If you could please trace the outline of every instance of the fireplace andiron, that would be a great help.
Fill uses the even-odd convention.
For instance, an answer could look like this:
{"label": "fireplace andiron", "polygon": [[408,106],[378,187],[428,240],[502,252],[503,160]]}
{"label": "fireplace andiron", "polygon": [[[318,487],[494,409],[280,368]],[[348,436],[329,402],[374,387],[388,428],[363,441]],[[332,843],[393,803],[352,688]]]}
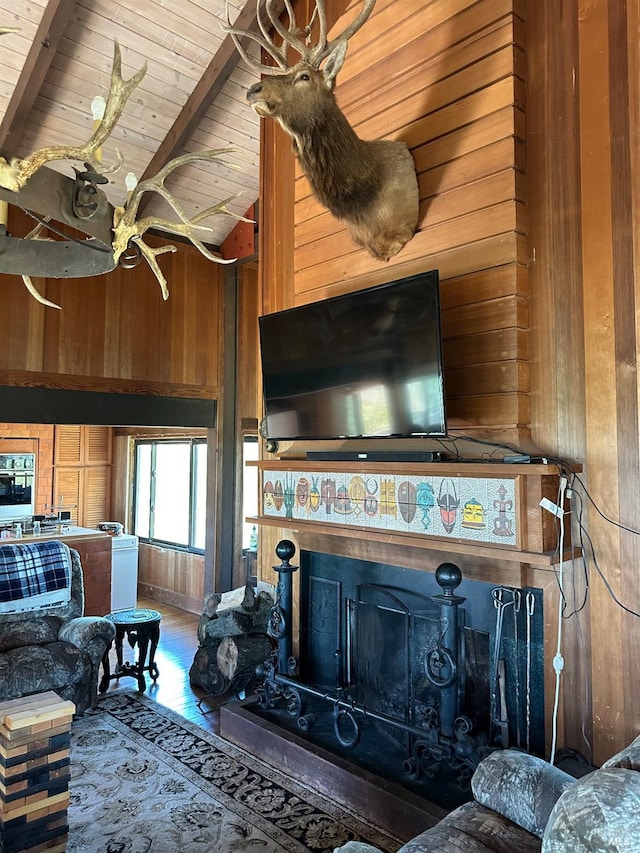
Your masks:
{"label": "fireplace andiron", "polygon": [[457,779],[460,786],[465,788],[478,762],[490,751],[484,736],[471,736],[472,721],[460,712],[460,667],[461,655],[459,609],[466,599],[454,593],[462,579],[461,570],[453,563],[442,563],[434,573],[442,592],[430,597],[438,607],[441,629],[436,640],[422,655],[424,676],[437,692],[438,701],[421,715],[419,725],[401,720],[354,701],[350,694],[354,684],[326,691],[302,682],[295,677],[298,662],[292,655],[292,575],[299,568],[290,562],[295,552],[295,545],[288,540],[281,540],[275,550],[282,564],[273,567],[278,574],[276,601],[270,612],[267,632],[277,643],[277,649],[259,670],[262,684],[257,690],[259,707],[264,710],[280,708],[296,719],[300,730],[308,732],[317,720],[313,713],[305,713],[305,696],[328,702],[332,706],[334,735],[342,747],[355,747],[360,738],[363,720],[369,719],[395,728],[409,736],[403,770],[408,778],[417,779],[422,775],[431,777],[446,768],[459,772]]}

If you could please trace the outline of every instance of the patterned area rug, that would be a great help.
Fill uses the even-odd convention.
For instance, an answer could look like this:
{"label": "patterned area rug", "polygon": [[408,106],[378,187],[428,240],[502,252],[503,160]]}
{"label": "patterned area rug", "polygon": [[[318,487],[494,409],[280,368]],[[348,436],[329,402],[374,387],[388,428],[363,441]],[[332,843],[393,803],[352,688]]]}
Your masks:
{"label": "patterned area rug", "polygon": [[365,840],[388,852],[397,850],[401,843],[376,828],[366,824],[345,809],[296,782],[241,749],[187,721],[143,695],[123,692],[101,699],[98,711],[88,711],[72,727],[70,829],[68,853],[230,853],[279,853],[283,851],[329,853],[348,840]]}

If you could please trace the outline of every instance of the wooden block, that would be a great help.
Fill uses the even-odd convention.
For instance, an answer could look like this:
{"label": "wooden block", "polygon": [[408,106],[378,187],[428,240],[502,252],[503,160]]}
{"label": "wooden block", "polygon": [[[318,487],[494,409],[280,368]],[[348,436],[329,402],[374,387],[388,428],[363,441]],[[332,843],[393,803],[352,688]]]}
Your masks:
{"label": "wooden block", "polygon": [[7,743],[2,739],[0,739],[0,760],[12,758],[13,759],[17,758],[21,754],[25,754],[28,750],[28,744],[14,744],[9,747]]}
{"label": "wooden block", "polygon": [[23,804],[19,804],[16,808],[12,808],[8,818],[5,811],[4,824],[14,819],[24,816],[30,815],[32,820],[49,815],[54,811],[61,806],[68,807],[70,797],[68,791],[65,791],[48,798],[43,798],[36,795],[36,799],[24,798],[30,801]]}
{"label": "wooden block", "polygon": [[37,727],[37,730],[32,731],[35,727],[28,727],[27,729],[10,732],[8,736],[6,732],[3,734],[1,725],[0,728],[0,745],[4,744],[5,748],[11,748],[18,745],[34,743],[36,739],[41,740],[45,738],[49,738],[56,734],[60,734],[70,730],[70,723],[64,723],[57,725],[58,720],[55,725],[48,722]]}
{"label": "wooden block", "polygon": [[0,781],[0,795],[5,799],[14,795],[21,791],[26,790],[29,784],[29,780],[23,778],[16,782],[6,785]]}
{"label": "wooden block", "polygon": [[41,724],[46,721],[72,718],[76,708],[74,702],[62,700],[58,696],[56,701],[45,702],[33,707],[12,710],[4,713],[0,729],[5,729],[10,732]]}
{"label": "wooden block", "polygon": [[42,693],[30,695],[0,702],[0,720],[4,719],[4,716],[8,713],[36,708],[44,704],[51,704],[57,702],[63,701],[59,695],[53,691],[47,691]]}
{"label": "wooden block", "polygon": [[28,848],[25,853],[51,853],[65,853],[68,839],[68,834],[66,834],[61,838],[56,838],[53,846],[49,843]]}
{"label": "wooden block", "polygon": [[18,744],[17,750],[4,748],[0,741],[0,772],[6,776],[17,764],[36,760],[43,756],[54,754],[64,749],[68,749],[70,745],[70,733],[68,728],[54,734],[48,739],[29,742]]}
{"label": "wooden block", "polygon": [[54,841],[28,848],[24,853],[65,853],[68,839],[68,832],[64,836],[56,838]]}

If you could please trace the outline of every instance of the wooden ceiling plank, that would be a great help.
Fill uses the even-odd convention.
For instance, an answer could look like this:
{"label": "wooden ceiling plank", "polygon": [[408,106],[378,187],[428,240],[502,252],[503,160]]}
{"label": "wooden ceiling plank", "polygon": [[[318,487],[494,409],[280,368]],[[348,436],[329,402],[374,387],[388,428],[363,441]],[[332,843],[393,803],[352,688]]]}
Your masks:
{"label": "wooden ceiling plank", "polygon": [[13,94],[0,124],[0,150],[7,156],[11,155],[13,146],[23,130],[27,117],[35,101],[56,51],[59,42],[63,35],[70,15],[76,4],[76,0],[49,0]]}
{"label": "wooden ceiling plank", "polygon": [[[227,35],[179,115],[142,176],[143,180],[156,174],[168,161],[182,153],[185,144],[198,126],[222,89],[228,78],[240,59],[232,38]],[[254,0],[247,0],[242,10],[233,24],[234,28],[250,30],[256,27],[256,5]],[[279,15],[284,3],[276,4],[276,11]]]}

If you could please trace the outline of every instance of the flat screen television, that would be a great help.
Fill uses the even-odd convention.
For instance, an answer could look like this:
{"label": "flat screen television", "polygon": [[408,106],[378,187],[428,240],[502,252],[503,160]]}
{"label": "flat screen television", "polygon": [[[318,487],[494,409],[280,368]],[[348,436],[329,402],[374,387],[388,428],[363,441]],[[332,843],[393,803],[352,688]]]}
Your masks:
{"label": "flat screen television", "polygon": [[266,429],[267,438],[274,440],[322,440],[326,439],[437,436],[446,435],[446,428],[438,270],[433,270],[373,287],[261,316],[259,322]]}

